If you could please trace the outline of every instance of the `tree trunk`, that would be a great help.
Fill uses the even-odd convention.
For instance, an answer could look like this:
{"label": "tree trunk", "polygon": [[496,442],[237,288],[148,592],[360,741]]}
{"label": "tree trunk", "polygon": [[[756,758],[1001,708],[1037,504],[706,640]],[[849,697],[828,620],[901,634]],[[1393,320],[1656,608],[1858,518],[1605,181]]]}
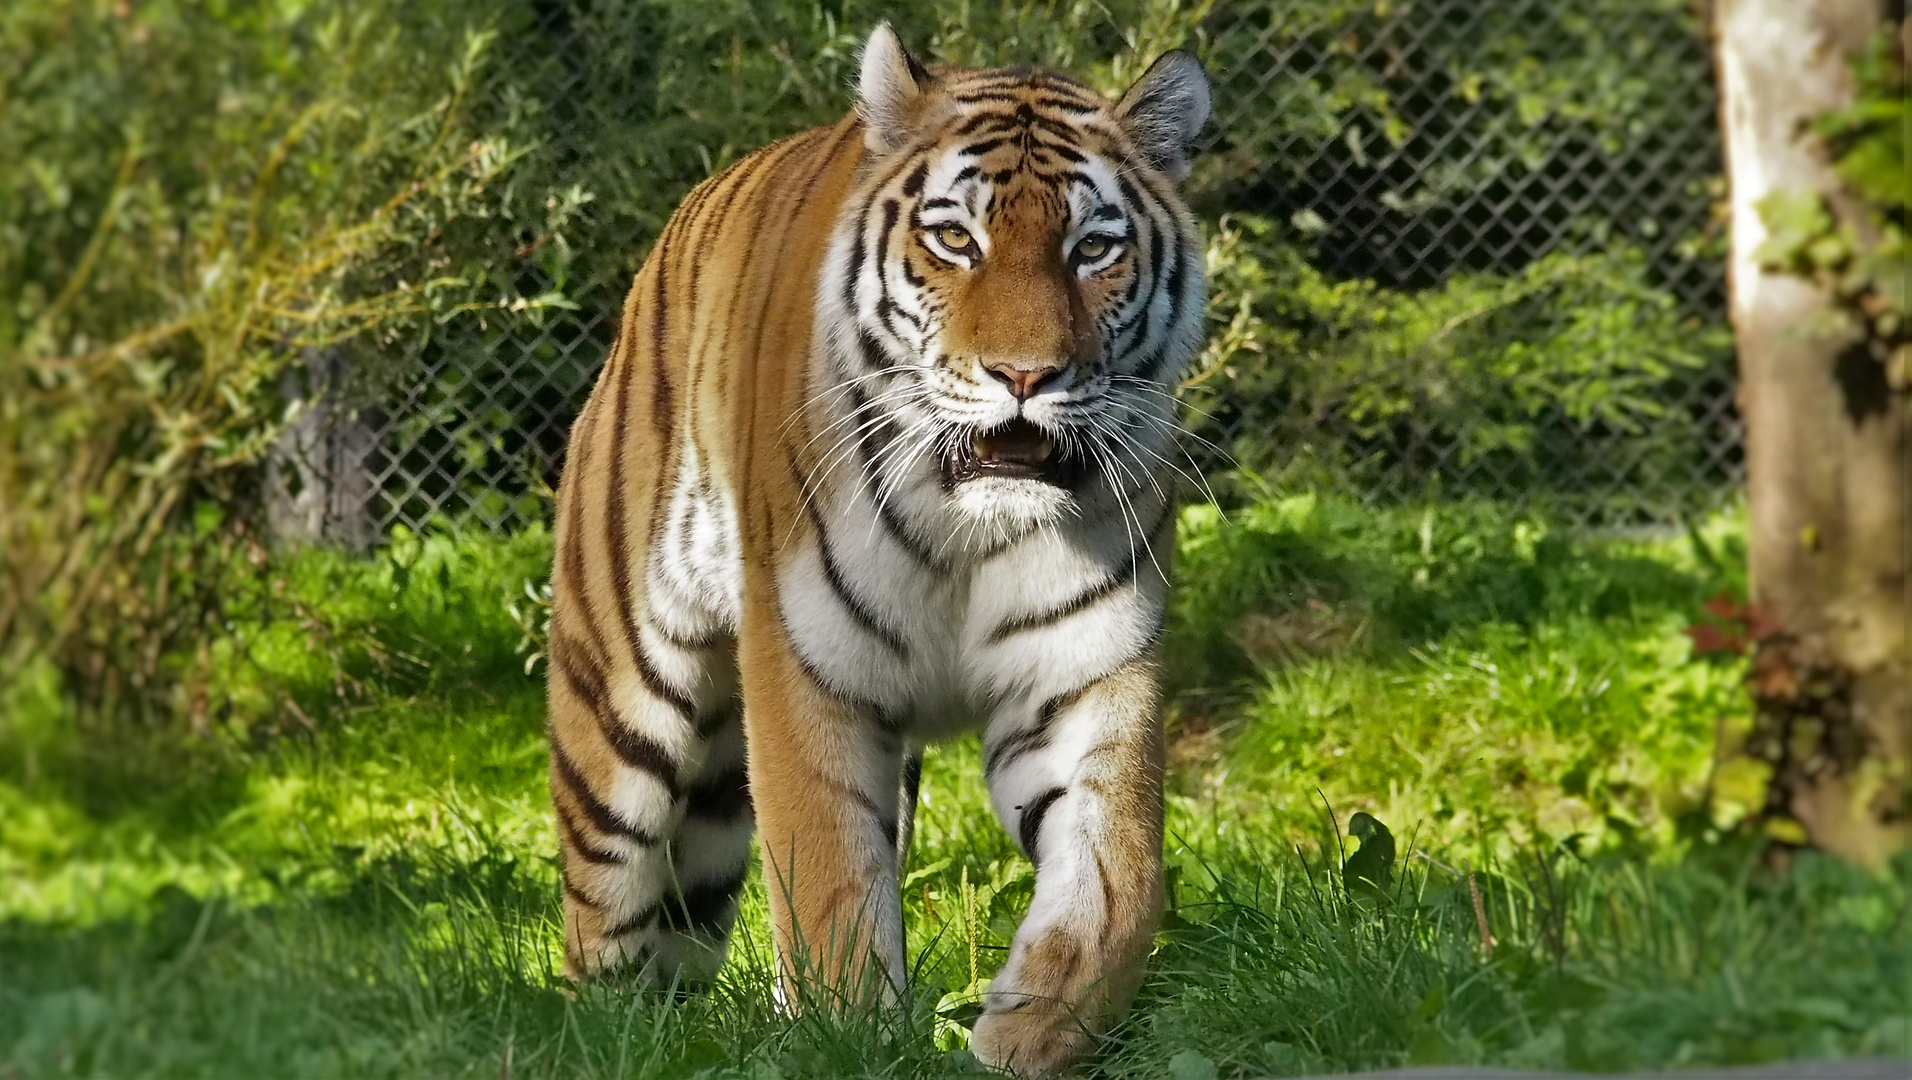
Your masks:
{"label": "tree trunk", "polygon": [[1908,664],[1908,502],[1912,499],[1906,394],[1893,384],[1860,319],[1841,318],[1831,291],[1802,277],[1762,270],[1754,254],[1768,234],[1755,204],[1771,192],[1820,192],[1838,219],[1863,231],[1871,229],[1864,211],[1834,172],[1810,121],[1854,100],[1850,61],[1889,17],[1886,0],[1714,0],[1723,133],[1731,188],[1730,304],[1739,357],[1749,490],[1752,605],[1765,625],[1750,678],[1758,712],[1750,747],[1774,765],[1766,812],[1800,823],[1811,843],[1866,865],[1880,865],[1906,844],[1907,755],[1912,716],[1912,664]]}
{"label": "tree trunk", "polygon": [[288,367],[280,382],[286,401],[299,403],[304,408],[268,452],[266,474],[268,532],[283,544],[331,543],[355,550],[366,548],[377,536],[372,519],[372,487],[367,458],[374,445],[371,430],[355,410],[342,400],[349,386],[347,363],[336,349],[306,349],[301,364]]}

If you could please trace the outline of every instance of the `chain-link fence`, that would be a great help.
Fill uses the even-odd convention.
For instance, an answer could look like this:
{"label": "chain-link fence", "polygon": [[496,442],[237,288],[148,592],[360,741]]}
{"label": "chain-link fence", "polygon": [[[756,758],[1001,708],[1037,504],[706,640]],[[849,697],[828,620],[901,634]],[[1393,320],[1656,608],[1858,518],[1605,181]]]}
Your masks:
{"label": "chain-link fence", "polygon": [[[1300,226],[1311,266],[1333,282],[1369,281],[1378,289],[1353,313],[1319,302],[1281,305],[1282,322],[1304,324],[1296,353],[1260,365],[1302,368],[1301,376],[1226,378],[1194,398],[1212,414],[1208,424],[1245,464],[1346,485],[1369,498],[1467,494],[1520,502],[1544,499],[1570,518],[1589,524],[1661,523],[1715,504],[1740,480],[1740,448],[1724,319],[1723,235],[1713,214],[1720,167],[1715,96],[1701,13],[1689,3],[1424,0],[1417,3],[1278,3],[1230,6],[1216,21],[1205,59],[1218,84],[1215,160],[1203,196],[1211,208],[1256,211]],[[1362,331],[1365,318],[1412,324],[1399,333]],[[1335,336],[1367,338],[1350,353]]]}
{"label": "chain-link fence", "polygon": [[[1190,191],[1215,240],[1215,341],[1190,387],[1193,460],[1208,472],[1239,466],[1280,481],[1334,484],[1374,500],[1449,494],[1548,502],[1585,525],[1664,522],[1722,501],[1741,477],[1713,190],[1720,170],[1713,87],[1700,13],[1683,0],[1221,0],[1187,35],[1210,69],[1218,101],[1208,149]],[[510,6],[509,51],[478,107],[539,132],[531,150],[548,188],[552,228],[496,236],[513,295],[561,300],[444,324],[405,358],[402,375],[352,414],[374,495],[359,533],[448,517],[504,528],[542,515],[568,426],[604,356],[628,279],[682,185],[722,160],[663,161],[657,118],[673,109],[719,115],[723,102],[655,103],[672,77],[633,52],[654,28],[644,6],[547,0]],[[766,50],[808,102],[790,112],[815,122],[849,107],[848,60],[861,29],[845,20],[822,49],[836,83],[801,79],[801,58]],[[653,108],[643,127],[630,103],[642,98]],[[742,123],[737,138],[770,137]],[[751,62],[733,41],[731,64]]]}

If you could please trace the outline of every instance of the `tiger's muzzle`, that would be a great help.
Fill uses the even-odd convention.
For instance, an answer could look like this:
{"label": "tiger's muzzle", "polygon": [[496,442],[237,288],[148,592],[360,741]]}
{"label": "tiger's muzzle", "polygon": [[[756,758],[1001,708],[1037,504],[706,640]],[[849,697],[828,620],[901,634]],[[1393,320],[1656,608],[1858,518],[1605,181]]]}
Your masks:
{"label": "tiger's muzzle", "polygon": [[945,487],[950,488],[967,481],[988,478],[1036,480],[1066,489],[1073,488],[1083,476],[1085,463],[1078,455],[1064,450],[1047,432],[1028,420],[1019,417],[971,438],[967,443],[953,446],[943,456],[942,469]]}

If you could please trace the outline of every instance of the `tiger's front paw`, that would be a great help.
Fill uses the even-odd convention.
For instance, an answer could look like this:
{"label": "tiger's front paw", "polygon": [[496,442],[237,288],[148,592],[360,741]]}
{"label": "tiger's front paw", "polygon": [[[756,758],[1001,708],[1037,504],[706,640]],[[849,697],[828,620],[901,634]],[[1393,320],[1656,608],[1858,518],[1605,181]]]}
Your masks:
{"label": "tiger's front paw", "polygon": [[1049,1078],[1065,1074],[1089,1052],[1093,1040],[1071,1012],[1055,1003],[1024,999],[1000,1011],[988,1011],[977,1020],[970,1041],[970,1050],[982,1064],[992,1069],[1025,1078]]}

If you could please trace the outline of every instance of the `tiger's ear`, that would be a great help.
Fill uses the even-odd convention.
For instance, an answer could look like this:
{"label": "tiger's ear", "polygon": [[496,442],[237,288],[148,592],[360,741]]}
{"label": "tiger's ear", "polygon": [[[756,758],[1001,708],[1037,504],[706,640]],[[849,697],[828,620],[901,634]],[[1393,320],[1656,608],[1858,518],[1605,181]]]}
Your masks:
{"label": "tiger's ear", "polygon": [[1178,183],[1189,174],[1188,149],[1210,115],[1211,92],[1202,64],[1189,52],[1173,50],[1159,57],[1124,95],[1116,107],[1116,115],[1139,150],[1156,167]]}
{"label": "tiger's ear", "polygon": [[888,23],[880,23],[867,39],[861,54],[857,107],[866,128],[866,143],[873,152],[886,152],[903,147],[920,116],[925,91],[932,81],[931,73],[906,50]]}

